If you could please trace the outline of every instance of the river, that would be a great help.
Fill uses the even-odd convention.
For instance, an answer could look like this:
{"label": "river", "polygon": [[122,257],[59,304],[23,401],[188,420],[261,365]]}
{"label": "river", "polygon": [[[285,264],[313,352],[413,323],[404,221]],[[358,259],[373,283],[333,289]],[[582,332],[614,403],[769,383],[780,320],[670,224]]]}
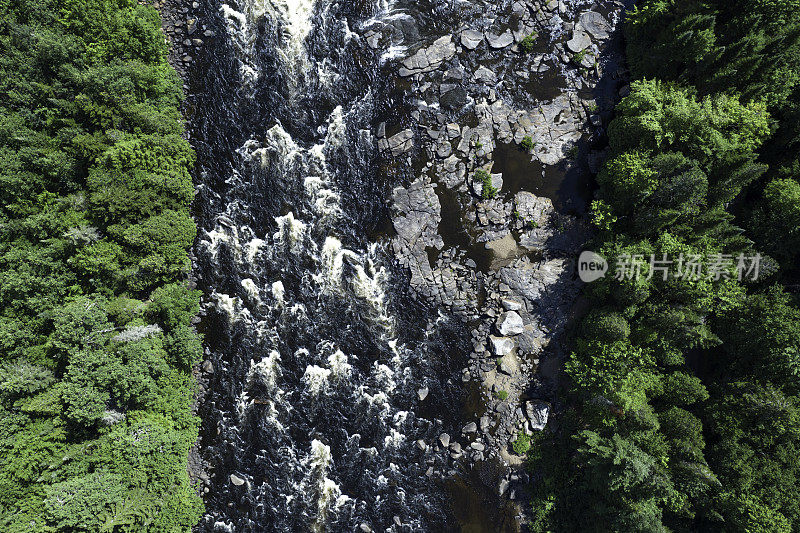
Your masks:
{"label": "river", "polygon": [[[510,195],[525,190],[547,195],[567,214],[551,214],[551,203],[528,204],[545,217],[539,225],[523,225],[511,204],[496,200],[505,220],[493,222],[481,242],[460,227],[474,202],[465,183],[447,193],[441,186],[434,216],[444,216],[441,245],[420,252],[432,261],[464,261],[463,305],[443,305],[419,295],[426,281],[410,276],[392,245],[398,221],[392,202],[398,191],[413,190],[418,173],[437,168],[419,153],[390,156],[377,150],[385,138],[420,127],[420,108],[442,126],[447,118],[436,104],[416,102],[423,79],[398,76],[397,63],[425,43],[477,22],[492,24],[500,3],[456,0],[214,0],[203,6],[202,20],[211,31],[194,74],[189,130],[197,153],[195,214],[200,232],[194,251],[196,284],[204,293],[201,330],[209,371],[198,413],[202,420],[200,450],[209,478],[204,496],[207,511],[197,529],[202,532],[333,531],[510,531],[519,508],[505,506],[507,481],[526,477],[508,470],[506,447],[516,433],[532,426],[524,408],[500,409],[491,388],[504,383],[521,407],[532,397],[529,385],[548,337],[562,327],[578,288],[564,265],[585,231],[578,220],[591,193],[585,171],[558,161],[576,139],[588,138],[581,130],[586,104],[574,93],[541,112],[557,122],[539,157],[548,164],[529,165],[510,142],[513,136],[505,110],[506,140],[497,143],[495,157]],[[573,81],[550,41],[565,40],[561,17],[539,10],[536,21],[558,28],[537,43],[544,53],[524,61],[558,65],[548,72],[525,80],[507,101],[535,109],[537,98],[554,99]],[[495,317],[502,312],[500,292],[514,289],[529,336],[526,347],[516,340],[523,361],[504,374],[506,367],[484,348]],[[549,297],[540,303],[530,284],[511,289],[490,268],[504,267],[512,280],[531,275]],[[560,233],[569,244],[547,255],[514,242],[549,242]],[[509,258],[498,264],[482,242],[513,242]],[[484,413],[496,415],[490,435],[481,419],[480,436],[461,428]],[[472,113],[457,130],[486,119],[491,136],[493,116]],[[489,50],[508,70],[516,57]],[[518,12],[522,3],[503,2],[502,10]],[[473,84],[485,96],[496,99],[496,92]],[[431,183],[416,186],[433,195]],[[484,224],[475,213],[469,226]]]}
{"label": "river", "polygon": [[[387,224],[386,198],[393,183],[377,172],[375,142],[370,131],[391,100],[381,68],[387,58],[363,56],[352,30],[374,18],[406,16],[402,7],[384,3],[297,0],[292,2],[248,0],[214,6],[207,17],[221,38],[207,52],[203,95],[196,98],[193,121],[201,180],[197,202],[201,236],[196,247],[198,285],[207,295],[206,317],[201,325],[215,370],[202,410],[203,456],[211,458],[213,481],[200,531],[351,531],[363,524],[377,530],[399,523],[416,530],[438,530],[451,521],[442,486],[425,472],[432,466],[415,441],[436,439],[444,417],[452,425],[461,392],[448,378],[461,366],[458,354],[465,353],[460,323],[411,300],[401,271],[394,271],[385,249],[372,238]],[[426,385],[431,393],[422,407],[418,390]],[[415,9],[436,9],[419,3]]]}

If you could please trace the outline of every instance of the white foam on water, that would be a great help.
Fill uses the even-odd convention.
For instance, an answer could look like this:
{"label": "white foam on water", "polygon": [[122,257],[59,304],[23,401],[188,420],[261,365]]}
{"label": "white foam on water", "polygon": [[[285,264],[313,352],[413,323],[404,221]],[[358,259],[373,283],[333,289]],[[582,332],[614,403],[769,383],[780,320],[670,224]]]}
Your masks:
{"label": "white foam on water", "polygon": [[226,29],[237,51],[243,84],[252,88],[260,77],[260,73],[256,67],[257,43],[260,21],[266,16],[280,25],[282,30],[281,41],[276,50],[283,65],[289,89],[292,94],[296,94],[304,80],[310,66],[305,44],[305,40],[313,29],[313,19],[315,0],[244,0],[234,7],[229,4],[222,4],[220,10],[226,22]]}
{"label": "white foam on water", "polygon": [[348,22],[345,18],[341,21],[342,23],[342,29],[344,36],[344,43],[347,44],[353,39],[359,40],[360,36],[356,33],[351,30]]}
{"label": "white foam on water", "polygon": [[290,134],[286,132],[280,124],[274,124],[266,133],[262,142],[252,139],[246,141],[239,151],[246,159],[259,161],[263,168],[273,167],[277,168],[290,168],[297,164],[302,162],[303,151],[295,142]]}
{"label": "white foam on water", "polygon": [[235,9],[228,4],[221,4],[220,10],[226,22],[226,29],[233,44],[238,53],[239,68],[243,84],[252,87],[259,78],[259,73],[254,63],[255,45],[257,37],[257,24],[260,17],[258,11],[250,8],[256,6],[259,2],[245,2],[244,6],[239,8],[246,12]]}
{"label": "white foam on water", "polygon": [[271,284],[271,289],[273,297],[280,306],[284,303],[284,299],[285,291],[283,283],[280,281],[276,281]]}
{"label": "white foam on water", "polygon": [[349,363],[348,356],[338,349],[328,357],[328,366],[330,367],[333,378],[338,381],[348,379],[351,375],[352,371],[352,367]]}
{"label": "white foam on water", "polygon": [[390,20],[394,18],[404,17],[411,18],[407,13],[393,13],[395,2],[395,0],[377,0],[375,3],[375,15],[365,21],[361,25],[363,29],[377,22],[381,22],[385,20]]}
{"label": "white foam on water", "polygon": [[339,485],[330,479],[326,477],[321,481],[320,494],[317,504],[317,515],[311,528],[315,532],[321,532],[326,530],[325,525],[327,520],[327,516],[331,507],[335,508],[344,504],[348,498],[342,495]]}
{"label": "white foam on water", "polygon": [[313,200],[313,206],[316,213],[321,216],[322,220],[338,218],[342,213],[340,205],[340,197],[338,193],[330,188],[328,182],[319,176],[310,175],[304,179],[304,187],[306,192]]}
{"label": "white foam on water", "polygon": [[329,291],[341,288],[344,262],[345,256],[358,261],[358,255],[351,251],[344,248],[337,237],[327,236],[323,245],[321,261],[322,265],[321,271],[314,275],[315,281],[322,286],[323,290]]}
{"label": "white foam on water", "polygon": [[280,363],[281,359],[280,353],[275,350],[271,350],[269,354],[261,359],[259,362],[251,361],[248,377],[249,380],[257,379],[266,387],[269,392],[274,392],[277,388],[277,381],[281,373]]}
{"label": "white foam on water", "polygon": [[316,365],[308,365],[302,378],[307,391],[314,396],[318,396],[323,392],[327,390],[329,384],[328,379],[332,371],[326,368],[320,367]]}
{"label": "white foam on water", "polygon": [[397,411],[393,417],[393,421],[396,427],[399,427],[405,423],[408,417],[408,411]]}
{"label": "white foam on water", "polygon": [[386,307],[386,301],[387,295],[385,286],[388,281],[388,273],[382,266],[378,266],[375,258],[377,254],[377,245],[373,243],[362,261],[354,266],[355,276],[350,280],[355,295],[369,303],[373,311],[372,321],[384,328],[384,338],[387,339],[394,335],[394,320],[390,316]]}
{"label": "white foam on water", "polygon": [[324,145],[329,148],[337,148],[342,147],[346,139],[346,128],[345,117],[342,106],[338,105],[332,112],[328,120],[327,131]]}
{"label": "white foam on water", "polygon": [[313,17],[315,0],[267,0],[265,5],[272,18],[281,20],[283,25],[284,40],[283,47],[278,50],[287,73],[287,81],[291,93],[296,93],[309,68],[309,61],[304,42],[313,28]]}
{"label": "white foam on water", "polygon": [[384,448],[395,449],[395,450],[401,447],[405,440],[405,435],[399,432],[395,429],[391,428],[388,435],[384,436]]}
{"label": "white foam on water", "polygon": [[394,379],[395,372],[386,365],[376,362],[373,363],[373,375],[377,382],[381,384],[385,392],[390,393],[395,389],[397,385]]}
{"label": "white foam on water", "polygon": [[387,62],[398,58],[405,57],[408,49],[408,47],[404,45],[393,45],[388,48],[381,54],[380,61],[382,64]]}
{"label": "white foam on water", "polygon": [[365,386],[361,385],[358,389],[358,395],[366,400],[371,409],[377,409],[377,415],[381,420],[385,420],[389,415],[391,411],[391,406],[389,403],[388,397],[386,393],[382,391],[378,391],[374,394],[370,394]]}
{"label": "white foam on water", "polygon": [[216,258],[220,248],[225,245],[229,246],[234,252],[240,252],[240,245],[237,237],[235,228],[224,227],[218,224],[213,230],[204,232],[206,238],[201,240],[200,244],[206,248],[212,257]]}
{"label": "white foam on water", "polygon": [[218,310],[227,314],[231,323],[244,318],[249,318],[249,312],[246,308],[242,308],[241,299],[237,297],[231,297],[229,294],[221,293],[214,291],[211,296],[216,303],[216,306]]}
{"label": "white foam on water", "polygon": [[274,218],[278,226],[278,231],[274,233],[273,238],[276,241],[282,242],[290,245],[290,249],[294,252],[298,252],[308,226],[303,221],[296,219],[293,212],[291,210],[285,215]]}
{"label": "white foam on water", "polygon": [[252,405],[252,401],[251,401],[247,391],[243,390],[237,397],[236,404],[236,410],[238,418],[241,419],[244,415],[249,407]]}
{"label": "white foam on water", "polygon": [[342,494],[339,485],[327,477],[332,460],[330,447],[317,439],[313,439],[311,443],[311,451],[303,462],[304,469],[307,473],[306,478],[300,488],[305,492],[314,492],[317,500],[316,513],[310,526],[311,530],[316,532],[326,531],[325,525],[330,508],[337,508],[345,504],[350,499]]}
{"label": "white foam on water", "polygon": [[215,521],[213,525],[214,530],[217,531],[222,531],[222,530],[226,531],[230,533],[234,533],[234,530],[232,525],[227,523],[228,522]]}
{"label": "white foam on water", "polygon": [[265,243],[262,239],[254,238],[245,245],[244,250],[248,263],[253,263],[257,254]]}
{"label": "white foam on water", "polygon": [[[390,276],[382,264],[383,251],[374,244],[362,252],[344,248],[336,227],[346,222],[332,164],[372,143],[369,129],[352,130],[347,128],[363,127],[372,104],[370,91],[362,100],[334,108],[313,145],[297,142],[279,123],[244,143],[237,152],[246,167],[234,168],[227,183],[238,193],[225,200],[224,212],[228,217],[206,234],[202,243],[214,259],[220,247],[232,249],[242,286],[250,298],[239,299],[225,294],[212,294],[212,301],[234,321],[252,318],[248,305],[258,320],[247,324],[249,339],[256,347],[256,359],[249,362],[248,382],[236,397],[234,412],[223,415],[231,433],[244,435],[256,409],[260,421],[282,434],[278,449],[283,464],[273,474],[293,487],[270,504],[273,513],[298,512],[309,519],[304,528],[323,532],[342,517],[333,511],[355,501],[342,493],[334,474],[331,447],[314,438],[309,450],[299,448],[280,421],[289,427],[293,413],[332,401],[356,402],[360,411],[385,429],[376,439],[377,447],[363,448],[370,480],[381,471],[380,483],[386,487],[397,484],[396,468],[386,468],[386,450],[401,450],[407,438],[403,432],[409,414],[392,406],[399,385],[412,375],[405,362],[406,348],[398,345],[387,294]],[[247,70],[257,63],[255,44],[260,30],[277,26],[260,20],[268,16],[284,31],[278,51],[290,91],[300,91],[308,76],[317,73],[322,84],[336,83],[337,69],[326,59],[311,65],[306,45],[314,23],[315,0],[228,0],[222,11],[243,73],[253,83],[259,74]],[[309,348],[299,348],[283,362],[276,346],[285,346],[281,334],[287,326],[301,328],[318,319],[320,301],[306,302],[306,291],[333,292],[346,306],[356,297],[366,310],[365,318],[374,324],[375,341],[382,341],[391,351],[386,354],[358,354],[374,360],[366,376],[353,365],[359,359],[338,349],[333,340],[303,339]],[[262,175],[270,185],[280,180],[281,190],[300,191],[288,200],[292,210],[274,218],[275,225],[272,229],[237,227],[229,220],[249,220],[247,216],[233,216],[247,211],[252,188],[261,186]],[[320,20],[321,29],[334,36],[337,46],[354,38],[347,21]],[[284,267],[304,269],[297,290],[287,294],[277,268]],[[313,435],[329,435],[324,426],[313,428]],[[379,9],[385,14],[392,10],[391,2],[383,2]],[[298,392],[295,369],[304,369]],[[270,467],[268,454],[256,457]],[[324,5],[318,12],[319,20],[328,14]],[[255,307],[262,290],[265,303]],[[369,502],[352,503],[354,508]],[[285,254],[288,245],[293,255]]]}
{"label": "white foam on water", "polygon": [[308,316],[306,308],[303,304],[299,303],[294,303],[289,309],[289,313],[297,319],[300,320],[307,320]]}
{"label": "white foam on water", "polygon": [[253,302],[260,304],[261,302],[259,290],[254,281],[250,278],[246,278],[241,280],[241,284]]}

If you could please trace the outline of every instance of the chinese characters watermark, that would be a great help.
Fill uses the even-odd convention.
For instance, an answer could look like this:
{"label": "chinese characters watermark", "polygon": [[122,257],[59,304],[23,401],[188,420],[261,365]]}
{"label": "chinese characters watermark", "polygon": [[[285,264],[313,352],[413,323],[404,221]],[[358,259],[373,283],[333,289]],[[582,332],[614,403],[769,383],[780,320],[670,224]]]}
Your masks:
{"label": "chinese characters watermark", "polygon": [[612,269],[604,257],[592,251],[583,251],[578,260],[578,273],[581,280],[588,283],[605,276],[608,271],[612,270],[613,277],[618,280],[648,279],[659,278],[665,281],[669,279],[680,279],[694,281],[703,279],[713,281],[732,279],[743,280],[757,280],[760,272],[761,254],[750,256],[717,253],[706,256],[698,254],[680,254],[674,258],[665,254],[647,256],[643,254],[619,254]]}

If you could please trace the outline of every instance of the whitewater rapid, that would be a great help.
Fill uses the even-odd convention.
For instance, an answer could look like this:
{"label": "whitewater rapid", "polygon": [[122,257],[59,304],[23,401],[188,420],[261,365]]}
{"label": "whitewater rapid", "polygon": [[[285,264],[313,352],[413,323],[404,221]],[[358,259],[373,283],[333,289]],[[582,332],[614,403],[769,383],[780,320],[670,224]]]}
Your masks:
{"label": "whitewater rapid", "polygon": [[[374,91],[364,79],[357,80],[354,60],[360,37],[350,28],[394,14],[392,5],[382,1],[359,9],[330,0],[244,0],[220,4],[216,14],[226,36],[218,60],[235,62],[236,79],[216,79],[229,96],[209,107],[208,128],[239,128],[241,141],[222,163],[206,160],[200,194],[208,200],[196,252],[201,287],[206,292],[204,329],[215,371],[203,408],[203,449],[215,482],[206,497],[207,512],[199,528],[203,531],[353,531],[356,527],[430,529],[447,518],[442,495],[432,473],[436,459],[416,441],[436,439],[442,422],[419,414],[417,391],[422,386],[440,390],[436,342],[428,328],[430,320],[421,310],[416,324],[409,322],[410,308],[397,315],[397,285],[385,247],[366,238],[360,215],[369,210],[379,212],[383,201],[378,190],[354,204],[342,186],[374,173]],[[319,103],[343,92],[356,96],[327,106]],[[312,49],[336,50],[319,56]],[[308,117],[308,124],[298,124],[298,116]]]}

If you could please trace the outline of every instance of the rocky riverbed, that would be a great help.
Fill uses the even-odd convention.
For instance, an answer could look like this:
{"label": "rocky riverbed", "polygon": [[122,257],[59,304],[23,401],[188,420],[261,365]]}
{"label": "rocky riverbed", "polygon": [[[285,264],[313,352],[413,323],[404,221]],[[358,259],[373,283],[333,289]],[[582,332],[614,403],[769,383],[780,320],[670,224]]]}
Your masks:
{"label": "rocky riverbed", "polygon": [[[617,98],[627,90],[618,27],[623,3],[543,1],[499,2],[471,24],[410,47],[395,65],[399,79],[410,82],[409,96],[413,101],[412,120],[390,134],[384,122],[375,131],[379,148],[387,159],[399,159],[415,169],[415,178],[408,186],[395,188],[392,199],[393,251],[410,275],[410,284],[419,298],[455,314],[471,326],[473,351],[460,377],[465,387],[477,390],[482,401],[469,422],[456,434],[443,433],[433,442],[418,442],[419,447],[452,458],[454,472],[492,470],[491,480],[498,495],[520,500],[527,475],[512,444],[521,435],[543,430],[555,401],[557,370],[564,355],[560,340],[581,287],[572,264],[591,232],[583,215],[586,205],[563,183],[566,175],[578,173],[586,183],[601,161],[604,130]],[[365,33],[370,46],[377,49],[406,44],[413,33],[407,20],[400,24],[380,24]],[[503,150],[506,161],[510,149],[517,165],[504,171],[496,154]],[[420,401],[428,394],[424,388],[419,391]]]}

